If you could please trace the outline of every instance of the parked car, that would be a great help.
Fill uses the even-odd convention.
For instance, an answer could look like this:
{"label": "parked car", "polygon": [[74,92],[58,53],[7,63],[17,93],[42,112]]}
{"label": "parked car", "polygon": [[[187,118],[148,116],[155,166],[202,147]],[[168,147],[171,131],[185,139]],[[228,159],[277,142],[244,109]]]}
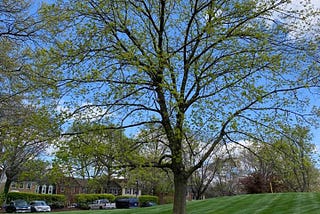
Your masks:
{"label": "parked car", "polygon": [[7,205],[5,207],[5,211],[9,213],[14,213],[12,212],[19,213],[27,213],[31,212],[31,207],[26,201],[21,199],[17,199],[17,200],[12,201]]}
{"label": "parked car", "polygon": [[100,200],[95,200],[93,203],[88,205],[89,207],[89,209],[112,209],[116,208],[116,207],[115,203],[111,203],[108,199],[98,199]]}
{"label": "parked car", "polygon": [[47,204],[45,201],[31,201],[30,204],[31,208],[31,212],[49,212],[51,211],[51,207],[48,205]]}
{"label": "parked car", "polygon": [[118,198],[117,200],[116,198],[115,205],[116,203],[116,208],[133,208],[138,207],[138,199],[136,198]]}
{"label": "parked car", "polygon": [[148,202],[144,202],[139,206],[143,207],[147,207],[156,206],[157,204],[156,203],[151,201],[146,201]]}

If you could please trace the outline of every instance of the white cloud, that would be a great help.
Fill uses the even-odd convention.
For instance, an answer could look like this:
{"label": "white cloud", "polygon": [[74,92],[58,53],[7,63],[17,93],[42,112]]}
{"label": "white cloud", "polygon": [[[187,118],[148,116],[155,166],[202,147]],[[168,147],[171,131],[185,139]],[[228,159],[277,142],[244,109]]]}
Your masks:
{"label": "white cloud", "polygon": [[290,25],[291,25],[294,30],[291,34],[291,37],[297,38],[302,37],[307,37],[311,38],[316,36],[320,30],[320,0],[293,0],[290,4],[285,7],[285,9],[290,10],[294,10],[298,12],[299,13],[298,17],[296,13],[292,17],[287,19],[286,22]]}

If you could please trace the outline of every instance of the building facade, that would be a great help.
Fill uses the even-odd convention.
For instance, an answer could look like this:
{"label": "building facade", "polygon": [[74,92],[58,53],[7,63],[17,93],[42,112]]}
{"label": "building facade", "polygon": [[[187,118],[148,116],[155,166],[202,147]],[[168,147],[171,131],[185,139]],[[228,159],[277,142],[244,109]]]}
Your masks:
{"label": "building facade", "polygon": [[10,188],[9,192],[21,192],[43,194],[58,194],[65,195],[67,199],[67,204],[71,204],[75,202],[75,196],[78,194],[112,194],[116,196],[121,195],[141,196],[141,189],[137,189],[137,187],[131,187],[126,186],[125,180],[115,180],[107,182],[98,189],[94,188],[90,188],[88,184],[88,180],[84,179],[75,178],[69,177],[65,177],[55,184],[48,183],[42,182],[41,183],[32,181],[12,182]]}

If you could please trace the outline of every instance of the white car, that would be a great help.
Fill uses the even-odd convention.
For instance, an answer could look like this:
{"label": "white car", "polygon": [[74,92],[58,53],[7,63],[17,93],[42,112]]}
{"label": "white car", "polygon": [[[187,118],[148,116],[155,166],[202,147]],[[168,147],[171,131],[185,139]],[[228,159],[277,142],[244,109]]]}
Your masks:
{"label": "white car", "polygon": [[110,203],[108,199],[98,199],[100,200],[95,200],[93,203],[88,205],[90,209],[112,209],[116,208],[115,203]]}
{"label": "white car", "polygon": [[43,201],[31,201],[30,204],[31,208],[31,212],[50,212],[51,210],[50,206],[45,203],[47,202]]}

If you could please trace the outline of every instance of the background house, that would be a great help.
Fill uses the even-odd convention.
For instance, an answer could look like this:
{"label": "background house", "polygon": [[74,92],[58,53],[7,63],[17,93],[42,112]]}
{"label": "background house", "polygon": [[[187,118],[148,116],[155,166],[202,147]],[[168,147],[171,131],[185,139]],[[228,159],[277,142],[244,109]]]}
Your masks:
{"label": "background house", "polygon": [[65,195],[67,199],[67,203],[71,204],[75,202],[75,195],[80,194],[104,194],[104,193],[108,194],[112,194],[116,196],[119,195],[124,195],[141,196],[141,189],[137,190],[137,186],[127,186],[126,179],[117,179],[107,182],[103,183],[103,185],[98,188],[94,188],[90,187],[89,181],[86,179],[75,178],[69,177],[64,177],[58,182],[54,184],[48,182],[42,181],[40,182],[30,181],[12,182],[11,186],[9,191],[44,194],[58,194]]}

